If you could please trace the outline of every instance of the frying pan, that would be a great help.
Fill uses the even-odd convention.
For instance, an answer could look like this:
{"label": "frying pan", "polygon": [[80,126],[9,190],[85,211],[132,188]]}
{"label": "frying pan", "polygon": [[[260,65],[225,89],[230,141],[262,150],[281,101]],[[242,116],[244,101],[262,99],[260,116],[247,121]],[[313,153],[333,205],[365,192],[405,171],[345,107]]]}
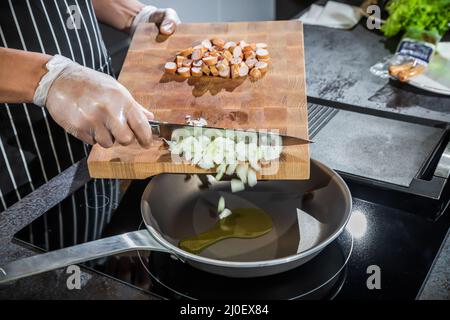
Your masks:
{"label": "frying pan", "polygon": [[[309,180],[293,181],[260,181],[255,187],[236,193],[230,193],[230,182],[224,181],[205,188],[205,176],[199,175],[164,174],[154,177],[149,183],[142,196],[141,203],[142,216],[146,229],[106,238],[14,261],[0,268],[0,283],[111,255],[134,250],[149,250],[166,252],[175,258],[204,271],[229,277],[257,277],[280,273],[294,268],[305,263],[314,257],[342,232],[350,217],[352,201],[350,192],[344,181],[337,173],[315,160],[311,160],[311,175]],[[235,238],[219,241],[196,255],[183,250],[178,247],[179,240],[209,230],[217,221],[217,214],[210,208],[215,207],[220,196],[224,196],[228,208],[245,207],[254,207],[262,209],[271,215],[273,225],[272,230],[263,236],[252,239],[241,239]]]}

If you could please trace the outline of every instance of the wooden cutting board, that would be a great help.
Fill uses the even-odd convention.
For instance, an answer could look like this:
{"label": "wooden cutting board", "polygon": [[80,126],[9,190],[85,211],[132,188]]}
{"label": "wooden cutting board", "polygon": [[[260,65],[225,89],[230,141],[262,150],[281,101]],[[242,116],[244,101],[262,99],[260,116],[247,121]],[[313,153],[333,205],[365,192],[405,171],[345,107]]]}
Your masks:
{"label": "wooden cutting board", "polygon": [[[283,134],[304,138],[308,137],[306,90],[302,23],[298,21],[272,21],[268,22],[181,24],[174,35],[168,38],[159,36],[155,24],[143,24],[138,27],[134,36],[120,75],[119,80],[131,93],[137,101],[154,113],[156,119],[176,123],[184,123],[186,115],[205,118],[210,126],[229,128],[278,129]],[[253,82],[249,78],[227,79],[207,77],[192,79],[183,79],[176,75],[164,75],[164,63],[173,60],[175,55],[179,50],[190,47],[197,40],[209,39],[219,37],[229,41],[267,42],[272,62],[267,73],[263,78]],[[207,171],[188,164],[174,164],[166,148],[160,139],[156,139],[152,147],[148,150],[140,148],[137,144],[125,147],[117,145],[107,150],[97,145],[93,147],[88,159],[89,172],[92,177],[103,178],[142,179],[164,172],[175,173],[198,173]],[[309,179],[309,145],[284,147],[277,174],[259,175],[264,179]]]}

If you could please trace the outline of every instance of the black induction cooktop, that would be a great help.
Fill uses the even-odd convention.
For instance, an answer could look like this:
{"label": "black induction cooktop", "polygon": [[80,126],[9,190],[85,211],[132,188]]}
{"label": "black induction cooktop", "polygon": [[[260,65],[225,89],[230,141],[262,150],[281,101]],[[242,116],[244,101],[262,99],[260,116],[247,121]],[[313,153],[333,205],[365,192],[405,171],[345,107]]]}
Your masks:
{"label": "black induction cooktop", "polygon": [[[86,262],[83,266],[116,279],[161,298],[172,299],[389,299],[413,299],[417,296],[450,225],[449,213],[445,212],[437,218],[424,212],[410,212],[396,208],[401,206],[388,206],[382,201],[377,201],[377,195],[385,194],[372,186],[363,186],[347,180],[353,195],[352,217],[344,232],[311,261],[293,270],[276,275],[250,279],[234,279],[206,273],[181,262],[164,253],[144,251],[126,253]],[[16,239],[39,250],[48,251],[143,228],[140,211],[140,198],[149,180],[129,183],[97,179],[91,181],[17,234]],[[381,275],[374,280],[374,273]]]}

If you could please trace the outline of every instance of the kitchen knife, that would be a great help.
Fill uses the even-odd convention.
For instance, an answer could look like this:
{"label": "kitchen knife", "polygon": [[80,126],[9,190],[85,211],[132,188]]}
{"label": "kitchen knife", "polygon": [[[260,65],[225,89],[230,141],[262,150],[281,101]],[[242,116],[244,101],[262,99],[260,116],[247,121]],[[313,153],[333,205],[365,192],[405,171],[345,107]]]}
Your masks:
{"label": "kitchen knife", "polygon": [[[152,133],[157,135],[167,140],[171,140],[172,134],[174,130],[181,129],[187,129],[200,128],[196,126],[184,124],[177,124],[159,121],[152,120],[148,122],[150,123],[152,129]],[[281,137],[283,146],[299,145],[313,143],[312,141],[305,139],[284,135],[274,134],[276,133],[265,132],[264,134],[270,135],[277,136]],[[206,126],[202,126],[201,129],[212,129],[221,131],[225,132],[230,130],[246,132],[246,130],[242,129],[237,129],[231,128],[229,129],[213,127]]]}

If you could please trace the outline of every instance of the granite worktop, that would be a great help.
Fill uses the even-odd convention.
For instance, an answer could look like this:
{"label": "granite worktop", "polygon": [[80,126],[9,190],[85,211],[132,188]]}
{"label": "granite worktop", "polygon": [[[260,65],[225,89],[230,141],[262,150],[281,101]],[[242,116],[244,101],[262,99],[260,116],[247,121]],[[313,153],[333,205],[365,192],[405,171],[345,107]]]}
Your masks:
{"label": "granite worktop", "polygon": [[[318,26],[304,25],[305,67],[306,65],[307,93],[309,101],[353,111],[442,127],[447,127],[450,122],[450,96],[446,96],[428,92],[411,86],[387,79],[382,79],[370,73],[370,67],[395,52],[399,38],[387,39],[378,31],[367,30],[364,18],[355,27],[349,30],[342,30]],[[446,236],[425,281],[416,299],[450,299],[450,239],[448,231]],[[444,36],[443,41],[450,41],[450,32]],[[355,6],[355,1],[341,1]],[[306,10],[296,14],[295,18],[300,17]],[[326,1],[319,0],[317,4],[323,5]]]}
{"label": "granite worktop", "polygon": [[[370,73],[369,68],[384,58],[394,53],[400,38],[387,39],[377,30],[373,31],[366,29],[364,18],[352,30],[342,30],[318,26],[304,25],[305,60],[307,84],[307,94],[310,99],[325,105],[329,102],[330,106],[338,106],[345,109],[395,118],[416,121],[427,124],[450,123],[450,96],[435,94],[395,81],[380,78]],[[447,42],[450,34],[443,39]],[[301,16],[301,12],[297,17]]]}

